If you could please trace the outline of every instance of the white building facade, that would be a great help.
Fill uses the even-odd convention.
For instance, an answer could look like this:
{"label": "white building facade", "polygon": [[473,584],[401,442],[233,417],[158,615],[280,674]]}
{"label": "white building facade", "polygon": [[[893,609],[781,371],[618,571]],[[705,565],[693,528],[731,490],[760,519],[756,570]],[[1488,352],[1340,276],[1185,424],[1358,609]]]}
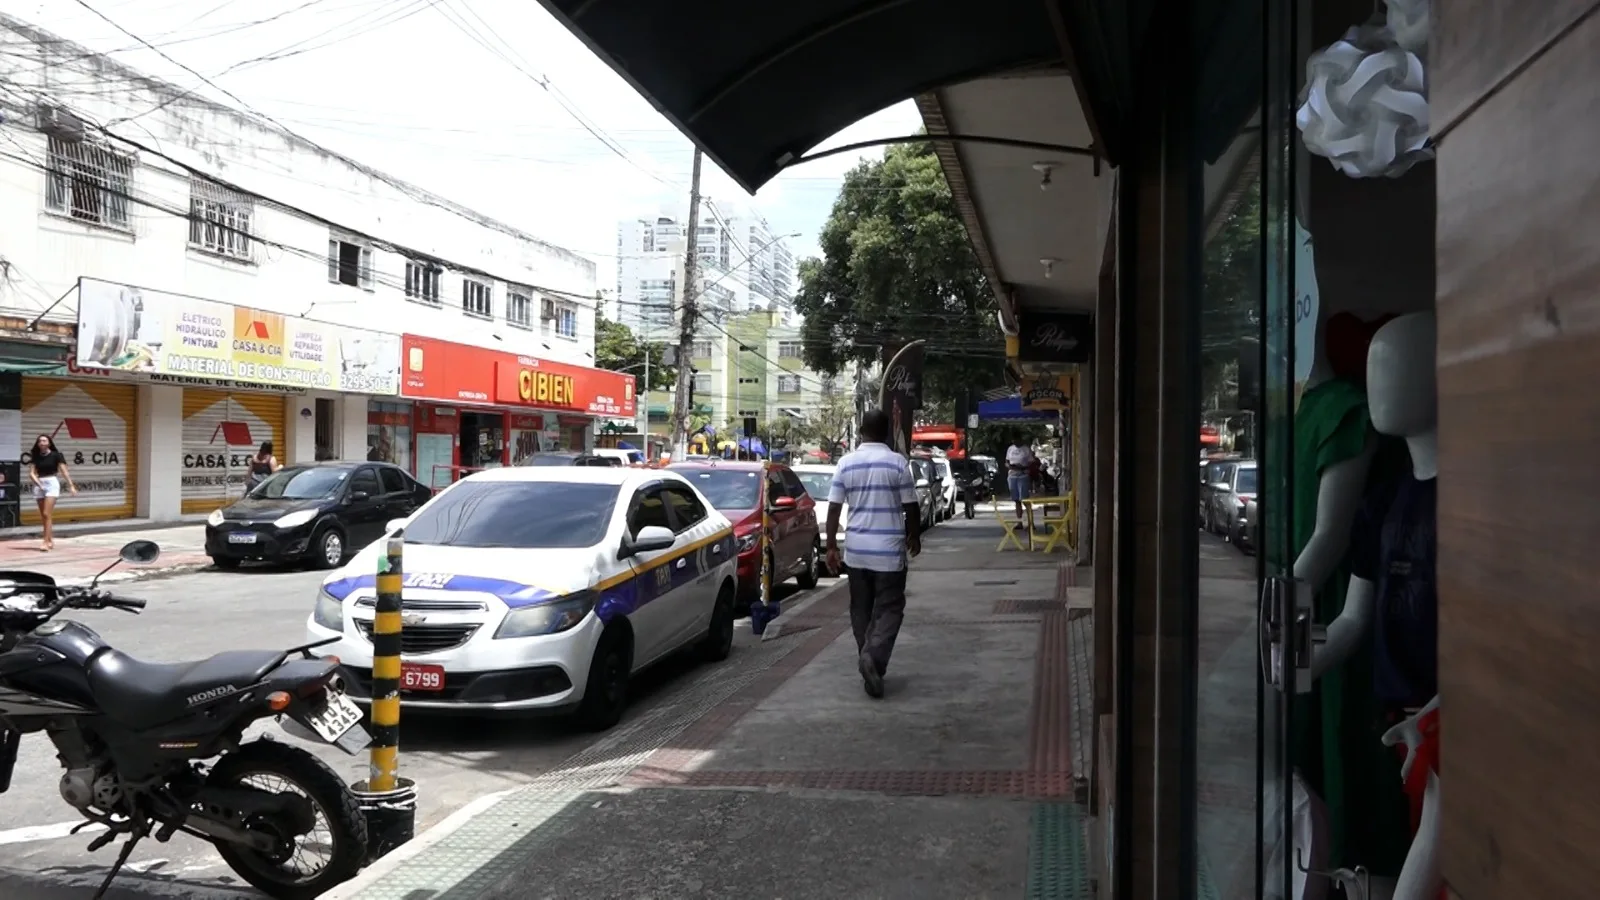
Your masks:
{"label": "white building facade", "polygon": [[[20,427],[26,444],[37,433],[55,433],[70,462],[83,453],[79,483],[93,488],[61,502],[59,519],[172,518],[208,511],[238,495],[249,453],[269,439],[281,461],[384,458],[439,486],[473,469],[515,463],[530,452],[585,445],[595,417],[633,415],[633,379],[593,369],[596,268],[592,261],[303,140],[259,118],[190,95],[61,39],[0,16],[0,315],[61,331],[77,326],[77,350],[93,345],[104,352],[21,374]],[[26,453],[0,445],[0,461],[26,462]]]}

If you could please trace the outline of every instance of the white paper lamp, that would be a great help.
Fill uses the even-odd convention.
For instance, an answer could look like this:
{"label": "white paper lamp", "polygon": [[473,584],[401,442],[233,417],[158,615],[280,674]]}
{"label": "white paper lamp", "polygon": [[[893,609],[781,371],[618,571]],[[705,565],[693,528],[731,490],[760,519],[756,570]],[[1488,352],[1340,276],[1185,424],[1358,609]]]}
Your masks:
{"label": "white paper lamp", "polygon": [[1345,175],[1356,178],[1397,177],[1417,163],[1435,156],[1429,141],[1429,115],[1423,59],[1399,45],[1386,27],[1371,24],[1350,29],[1342,39],[1308,58],[1306,86],[1295,119],[1308,152],[1327,158]]}

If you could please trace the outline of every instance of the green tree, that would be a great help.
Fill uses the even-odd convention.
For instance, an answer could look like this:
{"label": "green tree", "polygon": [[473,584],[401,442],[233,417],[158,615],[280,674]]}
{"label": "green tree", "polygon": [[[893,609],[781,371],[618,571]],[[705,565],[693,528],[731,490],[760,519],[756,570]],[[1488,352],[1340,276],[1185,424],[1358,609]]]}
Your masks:
{"label": "green tree", "polygon": [[1258,344],[1245,339],[1255,339],[1259,333],[1258,316],[1260,291],[1261,230],[1260,179],[1251,179],[1204,246],[1203,260],[1203,294],[1201,328],[1201,396],[1202,412],[1238,410],[1239,354],[1258,352]]}
{"label": "green tree", "polygon": [[857,361],[871,363],[879,359],[882,347],[920,338],[926,340],[924,391],[926,403],[953,397],[967,389],[995,386],[1003,381],[1002,340],[996,321],[996,301],[976,259],[947,182],[930,144],[890,146],[881,159],[864,161],[849,172],[819,237],[823,256],[802,261],[799,266],[800,287],[794,306],[805,319],[802,354],[809,369],[836,375]]}
{"label": "green tree", "polygon": [[[677,376],[676,367],[665,365],[663,359],[663,345],[655,343],[643,344],[627,326],[597,314],[595,320],[595,361],[598,368],[616,371],[627,371],[638,379],[641,391],[669,389],[675,385]],[[649,353],[649,385],[644,385],[645,353]]]}
{"label": "green tree", "polygon": [[840,447],[848,445],[852,436],[855,412],[853,400],[848,392],[835,388],[823,392],[812,417],[812,424],[816,439],[822,450],[837,459]]}

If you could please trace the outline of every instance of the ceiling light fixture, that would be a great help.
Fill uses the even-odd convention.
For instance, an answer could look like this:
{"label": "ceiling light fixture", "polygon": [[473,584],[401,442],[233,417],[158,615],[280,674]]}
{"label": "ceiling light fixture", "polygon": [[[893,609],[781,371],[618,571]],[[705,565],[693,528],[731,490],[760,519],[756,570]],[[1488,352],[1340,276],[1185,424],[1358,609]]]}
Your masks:
{"label": "ceiling light fixture", "polygon": [[1052,170],[1060,164],[1052,161],[1045,161],[1032,164],[1032,169],[1040,174],[1040,187],[1041,191],[1047,191],[1052,183]]}
{"label": "ceiling light fixture", "polygon": [[1053,277],[1053,265],[1061,261],[1056,258],[1041,258],[1039,261],[1044,269],[1044,278],[1049,279]]}

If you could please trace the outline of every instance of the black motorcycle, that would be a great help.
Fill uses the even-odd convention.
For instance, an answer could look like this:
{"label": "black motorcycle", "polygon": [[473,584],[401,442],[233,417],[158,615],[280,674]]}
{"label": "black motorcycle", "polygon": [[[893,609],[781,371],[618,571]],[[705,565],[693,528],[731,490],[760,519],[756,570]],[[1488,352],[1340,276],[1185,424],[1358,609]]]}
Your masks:
{"label": "black motorcycle", "polygon": [[976,474],[969,476],[962,490],[965,517],[970,520],[975,517],[975,503],[989,501],[991,492],[986,472],[981,471]]}
{"label": "black motorcycle", "polygon": [[[109,646],[96,632],[78,622],[54,619],[62,611],[114,609],[137,613],[146,603],[96,588],[100,575],[87,587],[63,587],[41,573],[0,571],[0,794],[9,788],[22,735],[42,732],[52,741],[65,771],[58,786],[62,797],[88,820],[79,828],[104,827],[88,847],[91,853],[124,836],[127,843],[95,897],[104,895],[140,840],[151,835],[163,843],[179,832],[210,841],[241,878],[275,899],[309,900],[356,875],[367,856],[367,828],[358,800],[334,770],[304,749],[264,738],[243,743],[243,732],[260,719],[276,717],[297,736],[317,739],[356,754],[369,744],[360,709],[347,698],[336,660],[313,658],[308,651],[324,642],[284,651],[233,651],[190,663],[145,663]],[[121,562],[150,563],[160,555],[157,544],[136,540],[121,549]]]}

